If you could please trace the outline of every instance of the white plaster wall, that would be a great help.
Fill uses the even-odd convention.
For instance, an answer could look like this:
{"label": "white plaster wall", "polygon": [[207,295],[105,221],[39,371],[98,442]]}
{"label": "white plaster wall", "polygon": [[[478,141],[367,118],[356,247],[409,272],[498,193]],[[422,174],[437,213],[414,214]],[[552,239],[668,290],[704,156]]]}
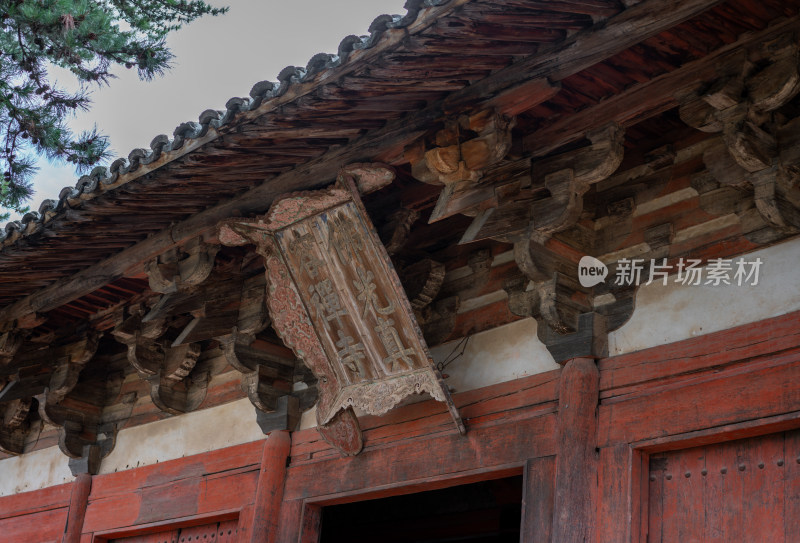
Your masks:
{"label": "white plaster wall", "polygon": [[73,481],[74,479],[68,466],[68,458],[55,446],[21,455],[0,460],[0,496],[4,496],[17,493],[40,489]]}
{"label": "white plaster wall", "polygon": [[[224,405],[202,410],[119,431],[115,449],[101,463],[100,473],[110,473],[193,455],[265,438],[256,422],[255,409],[248,399],[242,399]],[[74,480],[68,466],[68,459],[56,446],[18,456],[0,460],[0,496],[49,487]]]}
{"label": "white plaster wall", "polygon": [[[671,282],[666,286],[656,283],[638,288],[635,311],[629,322],[609,336],[609,354],[620,354],[666,344],[800,310],[800,238],[748,254],[745,260],[762,259],[758,286],[685,286]],[[203,410],[124,430],[119,433],[115,449],[101,464],[101,473],[108,473],[169,460],[262,439],[263,435],[255,420],[254,408],[246,398],[225,405]],[[462,354],[443,371],[449,376],[445,383],[457,392],[471,390],[559,368],[538,338],[536,321],[529,318],[473,335]],[[55,447],[0,461],[0,495],[44,488],[73,480],[64,455]],[[445,361],[459,342],[455,341],[430,350],[436,363]],[[301,428],[315,427],[315,413],[312,409],[302,415]]]}
{"label": "white plaster wall", "polygon": [[[559,368],[549,352],[537,337],[537,322],[533,318],[528,318],[476,334],[470,337],[462,356],[456,359],[442,371],[449,376],[445,382],[456,392],[471,390]],[[431,353],[436,363],[444,362],[458,345],[460,341],[453,341],[431,349]],[[460,352],[460,346],[455,353]]]}
{"label": "white plaster wall", "polygon": [[671,343],[714,332],[723,330],[800,310],[800,238],[757,251],[741,257],[747,262],[759,258],[762,262],[757,286],[745,285],[696,286],[676,284],[671,276],[668,286],[658,283],[640,287],[637,293],[635,310],[630,320],[618,330],[609,334],[609,354],[616,355]]}
{"label": "white plaster wall", "polygon": [[202,410],[123,430],[119,432],[114,450],[101,463],[100,473],[109,473],[179,458],[262,439],[265,437],[257,423],[254,406],[245,398],[224,405]]}

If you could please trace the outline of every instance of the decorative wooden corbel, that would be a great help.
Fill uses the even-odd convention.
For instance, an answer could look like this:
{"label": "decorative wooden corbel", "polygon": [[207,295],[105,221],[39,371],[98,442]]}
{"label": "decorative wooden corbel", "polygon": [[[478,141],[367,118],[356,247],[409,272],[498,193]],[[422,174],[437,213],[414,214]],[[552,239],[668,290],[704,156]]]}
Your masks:
{"label": "decorative wooden corbel", "polygon": [[384,244],[389,255],[394,255],[404,247],[407,242],[411,227],[420,217],[420,211],[411,209],[402,208],[393,213],[382,232],[386,231],[387,235],[381,238],[386,240]]}
{"label": "decorative wooden corbel", "polygon": [[446,271],[442,264],[428,259],[423,260],[400,271],[400,277],[428,346],[435,346],[447,341],[454,331],[461,297],[470,298],[479,294],[485,287],[490,275],[492,259],[490,251],[483,249],[471,252],[467,257],[467,265],[445,283]]}
{"label": "decorative wooden corbel", "polygon": [[423,333],[426,343],[431,346],[439,345],[449,339],[455,330],[457,313],[460,307],[460,296],[454,295],[436,301],[415,313]]}
{"label": "decorative wooden corbel", "polygon": [[433,222],[463,211],[463,203],[459,195],[470,190],[477,185],[486,169],[502,160],[511,148],[511,130],[515,124],[515,120],[498,114],[492,110],[484,110],[470,116],[464,115],[447,123],[445,128],[436,133],[431,144],[427,144],[425,140],[421,140],[406,149],[405,155],[411,164],[412,175],[420,181],[431,184],[444,186],[429,221]]}
{"label": "decorative wooden corbel", "polygon": [[24,337],[21,331],[16,329],[12,329],[4,332],[0,336],[0,367],[10,363],[21,346],[24,342]]}
{"label": "decorative wooden corbel", "polygon": [[265,346],[257,343],[254,336],[235,331],[221,343],[226,359],[233,367],[242,373],[242,389],[256,408],[264,412],[273,412],[277,409],[278,399],[291,394],[293,381],[295,358],[292,351],[286,352],[278,346]]}
{"label": "decorative wooden corbel", "polygon": [[2,415],[0,422],[0,451],[9,454],[18,455],[23,453],[26,439],[33,427],[39,422],[36,416],[36,400],[32,398],[18,399],[9,402],[0,408]]}
{"label": "decorative wooden corbel", "polygon": [[511,310],[519,315],[536,317],[539,321],[540,336],[552,333],[563,335],[577,333],[581,321],[579,315],[592,311],[588,290],[581,287],[577,279],[577,262],[548,247],[548,241],[555,233],[568,229],[576,224],[583,210],[583,196],[592,185],[608,177],[618,168],[623,156],[624,131],[619,125],[612,123],[595,132],[587,134],[590,146],[534,161],[531,167],[531,186],[526,197],[517,193],[503,203],[503,198],[498,198],[499,206],[479,213],[462,238],[461,243],[490,238],[513,242],[516,263],[529,281],[519,284],[507,285]]}
{"label": "decorative wooden corbel", "polygon": [[148,378],[158,374],[163,356],[163,349],[157,340],[166,332],[167,327],[165,319],[143,322],[141,309],[135,308],[130,316],[113,330],[112,335],[120,342],[127,346],[127,359],[142,377]]}
{"label": "decorative wooden corbel", "polygon": [[445,265],[427,258],[405,267],[399,273],[401,281],[414,311],[421,311],[431,303],[438,295],[445,278]]}
{"label": "decorative wooden corbel", "polygon": [[[245,281],[242,291],[242,303],[240,307],[237,322],[227,335],[218,337],[227,361],[242,374],[241,387],[255,407],[261,412],[272,413],[279,409],[279,400],[292,393],[296,359],[291,350],[282,346],[256,339],[256,335],[267,327],[270,322],[265,300],[266,286],[263,276],[258,276]],[[297,414],[287,412],[287,417],[294,419]],[[279,428],[292,430],[294,428]]]}
{"label": "decorative wooden corbel", "polygon": [[789,234],[800,231],[800,190],[797,186],[797,170],[800,163],[800,142],[797,132],[800,127],[798,119],[784,121],[784,116],[774,114],[800,92],[800,51],[794,34],[787,34],[750,52],[735,65],[721,67],[722,75],[704,88],[682,97],[679,112],[682,120],[698,130],[722,134],[722,144],[709,148],[704,154],[704,161],[708,170],[723,185],[753,189],[756,207],[765,224],[780,233]]}
{"label": "decorative wooden corbel", "polygon": [[347,456],[357,454],[364,444],[353,407],[374,415],[384,414],[408,394],[428,392],[437,400],[446,401],[461,431],[463,426],[425,346],[408,301],[386,253],[358,196],[357,174],[345,168],[334,186],[320,191],[292,194],[274,201],[267,215],[256,219],[231,219],[219,224],[219,240],[226,245],[254,244],[265,260],[268,289],[267,302],[274,330],[318,378],[317,422],[321,436]]}
{"label": "decorative wooden corbel", "polygon": [[562,251],[560,244],[553,241],[543,244],[532,241],[518,241],[514,247],[516,261],[523,275],[508,281],[504,286],[509,298],[509,310],[516,315],[535,318],[537,322],[537,335],[556,361],[561,363],[576,357],[603,357],[608,355],[608,333],[618,328],[627,321],[633,311],[635,299],[635,287],[617,287],[608,279],[592,287],[582,286],[579,277],[579,266],[584,264],[574,258],[574,250]]}
{"label": "decorative wooden corbel", "polygon": [[[624,129],[616,123],[612,123],[586,135],[589,145],[570,151],[531,161],[529,178],[514,177],[506,183],[495,183],[493,197],[488,200],[497,205],[479,211],[461,239],[461,244],[488,238],[514,243],[515,260],[524,277],[505,284],[511,312],[521,316],[532,316],[537,319],[539,336],[557,360],[578,356],[601,356],[605,351],[605,328],[602,315],[595,314],[592,302],[592,289],[581,286],[578,277],[578,264],[573,251],[560,250],[560,245],[551,241],[552,236],[575,226],[583,211],[583,198],[591,186],[609,177],[619,166],[623,157]],[[564,350],[563,345],[572,346]]]}
{"label": "decorative wooden corbel", "polygon": [[41,419],[59,428],[59,448],[72,459],[85,459],[90,462],[89,468],[96,474],[100,462],[114,447],[118,424],[103,420],[103,407],[119,395],[123,378],[121,374],[108,375],[95,369],[87,374],[86,367],[95,354],[99,340],[98,335],[91,335],[83,340],[57,349],[53,355],[58,355],[55,369],[51,375],[50,384],[36,399]]}
{"label": "decorative wooden corbel", "polygon": [[68,393],[60,403],[54,403],[46,392],[36,397],[39,402],[39,414],[43,420],[59,428],[59,449],[70,458],[70,467],[76,475],[80,471],[95,474],[99,471],[100,463],[114,448],[119,427],[118,422],[106,420],[102,416],[103,407],[111,403],[120,394],[123,378],[121,374],[94,376],[80,382],[81,393],[75,391]]}
{"label": "decorative wooden corbel", "polygon": [[432,346],[438,345],[451,335],[455,327],[455,318],[459,303],[459,296],[452,296],[434,303],[441,290],[445,276],[445,265],[430,259],[423,259],[403,268],[399,272],[400,278],[426,342]]}
{"label": "decorative wooden corbel", "polygon": [[117,341],[126,345],[128,360],[142,379],[148,381],[152,400],[158,408],[173,415],[188,412],[197,408],[205,398],[209,376],[207,372],[193,373],[201,350],[200,343],[189,343],[173,346],[169,340],[160,338],[167,328],[163,319],[144,322],[141,309],[123,321],[112,333]]}
{"label": "decorative wooden corbel", "polygon": [[149,378],[151,398],[156,406],[163,411],[173,414],[180,414],[189,412],[197,409],[206,397],[209,376],[207,372],[192,373],[201,351],[200,344],[184,344],[179,346],[166,348],[164,353],[162,370],[155,376]]}
{"label": "decorative wooden corbel", "polygon": [[[589,289],[582,287],[578,280],[578,263],[538,242],[521,240],[514,245],[515,259],[520,269],[529,282],[521,289],[515,289],[510,292],[510,307],[523,316],[532,316],[539,319],[540,338],[549,329],[560,335],[573,333],[578,330],[580,315],[592,311]],[[529,310],[525,308],[526,303],[521,303],[520,297],[528,302]]]}
{"label": "decorative wooden corbel", "polygon": [[82,340],[59,349],[54,369],[50,377],[50,381],[47,393],[47,403],[51,405],[60,403],[64,398],[77,384],[80,373],[88,362],[95,356],[99,341],[99,335],[92,333]]}
{"label": "decorative wooden corbel", "polygon": [[608,177],[619,167],[623,157],[624,128],[615,123],[611,123],[586,135],[591,145],[531,162],[530,186],[522,189],[520,179],[495,187],[497,206],[479,212],[461,239],[461,244],[489,238],[510,242],[515,242],[526,237],[542,243],[555,233],[567,229],[576,223],[583,209],[583,196],[591,186]]}
{"label": "decorative wooden corbel", "polygon": [[215,257],[220,247],[215,244],[206,244],[198,238],[193,240],[179,251],[177,250],[166,253],[147,263],[145,267],[148,276],[150,288],[155,292],[164,293],[176,292],[181,289],[198,285],[206,279],[213,269]]}

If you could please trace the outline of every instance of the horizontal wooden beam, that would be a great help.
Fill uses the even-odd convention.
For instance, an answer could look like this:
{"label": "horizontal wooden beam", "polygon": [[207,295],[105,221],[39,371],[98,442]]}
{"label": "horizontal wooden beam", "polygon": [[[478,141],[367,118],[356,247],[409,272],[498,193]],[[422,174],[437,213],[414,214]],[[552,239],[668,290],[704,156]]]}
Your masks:
{"label": "horizontal wooden beam", "polygon": [[[612,56],[623,49],[709,9],[722,0],[646,0],[595,27],[580,32],[565,41],[504,69],[413,114],[391,122],[382,128],[370,131],[348,145],[330,150],[321,156],[287,172],[266,180],[259,186],[228,201],[206,210],[68,278],[63,279],[0,310],[0,324],[36,312],[46,312],[67,303],[119,278],[143,273],[142,263],[194,237],[212,235],[217,222],[226,218],[264,213],[276,196],[288,192],[315,188],[329,183],[341,166],[353,162],[372,161],[401,152],[404,147],[418,138],[452,111],[462,108],[475,109],[492,103],[503,104],[507,91],[537,80],[558,80]],[[469,0],[447,3],[448,8],[465,3]],[[343,77],[347,72],[337,72],[336,77]],[[542,93],[542,101],[548,97],[549,93]]]}
{"label": "horizontal wooden beam", "polygon": [[730,61],[744,49],[765,41],[772,37],[800,27],[800,17],[794,17],[782,21],[759,32],[746,34],[738,40],[720,48],[706,56],[644,83],[638,84],[595,105],[569,116],[563,117],[553,124],[525,137],[523,141],[523,149],[535,156],[544,156],[566,144],[582,139],[589,130],[615,121],[626,128],[677,106],[676,95],[697,85],[697,82],[718,77],[716,68]]}
{"label": "horizontal wooden beam", "polygon": [[600,25],[577,33],[566,40],[552,45],[454,94],[445,100],[445,112],[455,113],[477,101],[486,101],[515,87],[533,80],[547,80],[555,83],[598,63],[642,41],[693,17],[719,4],[723,0],[647,0],[627,9]]}

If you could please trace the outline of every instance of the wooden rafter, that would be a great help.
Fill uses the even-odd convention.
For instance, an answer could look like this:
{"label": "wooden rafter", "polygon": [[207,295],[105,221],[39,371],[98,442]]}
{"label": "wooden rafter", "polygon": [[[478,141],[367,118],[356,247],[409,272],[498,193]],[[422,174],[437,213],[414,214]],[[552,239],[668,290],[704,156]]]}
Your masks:
{"label": "wooden rafter", "polygon": [[[0,321],[8,321],[25,314],[52,309],[90,292],[107,283],[123,276],[141,273],[141,262],[149,261],[165,251],[187,240],[212,231],[218,221],[237,214],[263,213],[271,201],[279,194],[308,187],[308,179],[330,180],[342,164],[352,162],[355,157],[373,157],[412,142],[447,112],[464,107],[499,106],[515,107],[515,99],[506,102],[502,99],[515,89],[533,82],[546,89],[551,89],[545,78],[555,81],[611,56],[620,50],[618,45],[612,45],[616,38],[627,47],[708,9],[718,2],[705,0],[675,0],[666,12],[662,3],[649,0],[632,7],[602,23],[602,29],[589,28],[508,69],[501,70],[476,84],[454,93],[447,100],[437,102],[415,113],[389,123],[385,127],[371,131],[349,145],[328,151],[320,157],[279,175],[265,183],[229,201],[202,212],[66,279],[62,280],[20,300],[0,312]],[[298,86],[278,101],[283,104],[310,92],[313,86],[309,83]],[[210,130],[208,135],[194,141],[181,150],[182,156],[219,137]],[[164,158],[137,170],[135,178],[166,164]],[[454,9],[467,1],[447,3],[446,12]],[[379,54],[375,47],[364,54],[365,58]],[[548,99],[553,92],[541,92],[541,101]],[[408,30],[417,32],[425,26],[421,23]],[[250,114],[244,114],[242,122],[249,120]],[[436,18],[426,18],[427,25]],[[386,47],[398,46],[390,42]]]}

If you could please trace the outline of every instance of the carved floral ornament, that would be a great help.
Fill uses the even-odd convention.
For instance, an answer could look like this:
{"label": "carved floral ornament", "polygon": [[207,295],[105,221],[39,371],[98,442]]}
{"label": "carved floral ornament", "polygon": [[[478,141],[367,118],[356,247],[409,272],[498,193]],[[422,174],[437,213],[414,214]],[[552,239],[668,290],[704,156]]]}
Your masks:
{"label": "carved floral ornament", "polygon": [[219,225],[219,240],[226,245],[254,244],[265,261],[268,290],[267,301],[273,328],[319,380],[319,398],[316,415],[321,436],[346,455],[356,455],[364,445],[354,408],[372,415],[383,415],[410,394],[425,392],[447,404],[460,433],[466,430],[433,362],[400,282],[360,200],[359,195],[383,187],[394,179],[391,170],[379,165],[351,165],[341,172],[335,185],[323,190],[290,194],[275,201],[266,215],[256,219],[228,220]]}

